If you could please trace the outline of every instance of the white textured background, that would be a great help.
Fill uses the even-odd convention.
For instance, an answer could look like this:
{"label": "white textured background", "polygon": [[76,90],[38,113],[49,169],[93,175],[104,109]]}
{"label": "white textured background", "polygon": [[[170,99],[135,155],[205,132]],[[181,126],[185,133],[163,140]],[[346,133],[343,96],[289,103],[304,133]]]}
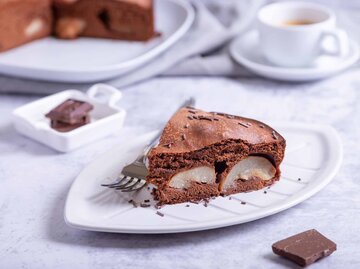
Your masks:
{"label": "white textured background", "polygon": [[[190,268],[249,268],[258,269],[297,268],[293,264],[277,257],[270,252],[272,243],[289,235],[315,227],[338,244],[338,251],[328,258],[316,264],[310,268],[360,268],[360,262],[360,187],[360,71],[350,71],[342,75],[322,82],[298,84],[279,83],[261,79],[189,78],[168,78],[156,79],[125,89],[122,104],[129,111],[122,137],[111,137],[69,154],[61,154],[17,134],[11,125],[10,113],[14,108],[38,98],[18,95],[0,95],[0,268],[118,268],[145,268],[149,269]],[[345,153],[343,166],[333,182],[312,198],[293,208],[273,216],[246,224],[209,231],[184,234],[164,235],[122,235],[80,231],[67,227],[63,219],[64,200],[71,183],[84,166],[98,155],[124,140],[130,133],[139,134],[156,128],[172,114],[173,104],[178,104],[188,96],[195,96],[200,108],[227,112],[264,120],[284,120],[327,123],[333,125],[340,133],[343,140]]]}

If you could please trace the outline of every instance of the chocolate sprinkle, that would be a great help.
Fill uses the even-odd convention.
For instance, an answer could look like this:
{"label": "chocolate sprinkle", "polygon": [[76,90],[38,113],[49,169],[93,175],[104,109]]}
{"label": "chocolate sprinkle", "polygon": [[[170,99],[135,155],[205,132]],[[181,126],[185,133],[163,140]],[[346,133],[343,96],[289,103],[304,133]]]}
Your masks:
{"label": "chocolate sprinkle", "polygon": [[187,204],[186,207],[190,207],[191,206]]}
{"label": "chocolate sprinkle", "polygon": [[231,196],[227,199],[232,200],[232,197]]}
{"label": "chocolate sprinkle", "polygon": [[150,205],[148,204],[141,203],[140,206],[144,208],[150,207]]}
{"label": "chocolate sprinkle", "polygon": [[241,200],[241,204],[244,205],[247,203],[243,201],[242,202]]}
{"label": "chocolate sprinkle", "polygon": [[196,114],[196,112],[192,110],[188,110],[188,112],[192,114]]}
{"label": "chocolate sprinkle", "polygon": [[186,140],[186,135],[184,134],[182,134],[181,138],[182,136],[182,140]]}
{"label": "chocolate sprinkle", "polygon": [[164,217],[164,214],[158,211],[156,211],[156,214],[162,217]]}
{"label": "chocolate sprinkle", "polygon": [[217,118],[213,118],[214,121],[219,121],[219,119]]}
{"label": "chocolate sprinkle", "polygon": [[276,134],[275,131],[272,131],[272,136],[276,141],[278,138]]}
{"label": "chocolate sprinkle", "polygon": [[147,203],[151,201],[149,199],[145,199],[147,200],[145,200],[143,201]]}
{"label": "chocolate sprinkle", "polygon": [[301,181],[301,178],[298,178],[298,181]]}
{"label": "chocolate sprinkle", "polygon": [[190,203],[196,204],[200,204],[199,203],[198,201],[190,201]]}
{"label": "chocolate sprinkle", "polygon": [[193,120],[193,117],[191,116],[187,116],[188,119]]}
{"label": "chocolate sprinkle", "polygon": [[188,128],[189,126],[189,124],[187,122],[185,126],[184,127],[184,128]]}
{"label": "chocolate sprinkle", "polygon": [[264,194],[267,194],[267,191],[264,191]]}
{"label": "chocolate sprinkle", "polygon": [[198,119],[203,120],[213,121],[213,119],[205,116],[200,115],[198,118]]}
{"label": "chocolate sprinkle", "polygon": [[260,128],[264,128],[266,127],[262,124],[260,124],[259,126]]}
{"label": "chocolate sprinkle", "polygon": [[238,124],[246,128],[250,128],[249,127],[247,124],[240,122]]}

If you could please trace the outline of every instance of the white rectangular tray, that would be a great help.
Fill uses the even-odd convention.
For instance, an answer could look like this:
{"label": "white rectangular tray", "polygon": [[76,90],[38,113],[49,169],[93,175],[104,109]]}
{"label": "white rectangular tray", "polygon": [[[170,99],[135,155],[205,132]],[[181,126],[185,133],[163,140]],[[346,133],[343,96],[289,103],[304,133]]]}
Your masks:
{"label": "white rectangular tray", "polygon": [[[231,195],[231,200],[227,197],[220,197],[210,201],[208,208],[201,204],[194,204],[190,203],[188,208],[186,204],[168,205],[158,210],[163,213],[164,217],[157,215],[155,207],[143,208],[135,208],[127,202],[131,199],[141,202],[152,197],[146,187],[138,193],[125,194],[114,190],[101,187],[100,184],[115,179],[124,165],[131,161],[157,133],[151,133],[122,144],[97,159],[86,167],[78,176],[70,189],[65,206],[65,219],[68,225],[76,228],[95,231],[126,233],[169,233],[194,231],[210,229],[238,224],[251,221],[268,216],[289,208],[307,199],[325,187],[335,175],[339,168],[342,160],[342,147],[340,139],[336,131],[329,126],[292,123],[282,123],[271,125],[284,136],[287,141],[285,158],[281,166],[282,174],[280,181],[276,183],[269,189],[246,193]],[[152,206],[156,203],[151,199]]]}

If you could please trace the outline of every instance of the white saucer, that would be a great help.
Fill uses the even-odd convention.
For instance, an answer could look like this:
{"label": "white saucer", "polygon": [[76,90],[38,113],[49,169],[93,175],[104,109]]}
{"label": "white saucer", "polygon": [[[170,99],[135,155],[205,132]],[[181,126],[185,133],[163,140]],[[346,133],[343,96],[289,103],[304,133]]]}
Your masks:
{"label": "white saucer", "polygon": [[189,29],[194,20],[195,14],[194,8],[188,1],[178,0],[154,0],[156,30],[162,35],[147,42],[136,42],[106,39],[86,38],[81,38],[74,40],[61,40],[50,37],[42,39],[8,51],[0,54],[0,73],[14,76],[48,81],[71,82],[93,82],[105,80],[116,76],[123,75],[145,64],[166,50],[177,42]]}
{"label": "white saucer", "polygon": [[[325,187],[332,179],[339,169],[342,159],[342,148],[340,139],[336,131],[329,126],[318,124],[284,123],[272,124],[285,138],[287,142],[285,158],[281,166],[281,179],[269,189],[231,195],[231,200],[227,197],[218,197],[210,202],[206,208],[203,204],[186,203],[174,205],[168,205],[160,209],[155,209],[149,189],[143,188],[139,193],[124,193],[101,187],[101,183],[110,182],[118,176],[123,166],[135,159],[137,155],[142,151],[144,146],[156,136],[158,132],[153,132],[142,136],[123,141],[119,145],[90,163],[76,178],[68,194],[64,214],[66,223],[73,227],[86,230],[123,233],[169,233],[186,232],[210,229],[244,223],[269,216],[294,206],[310,197]],[[131,200],[139,202],[150,199],[152,206],[145,208],[139,207],[135,208],[127,201]],[[157,210],[164,214],[163,218],[156,214]]]}
{"label": "white saucer", "polygon": [[350,40],[349,54],[341,58],[332,56],[321,56],[317,59],[314,62],[311,66],[302,68],[287,68],[275,66],[268,62],[261,53],[258,33],[256,30],[252,30],[235,39],[230,46],[230,53],[235,60],[255,73],[268,78],[286,81],[308,81],[322,79],[342,71],[348,68],[358,60],[360,55],[358,45],[352,40]]}

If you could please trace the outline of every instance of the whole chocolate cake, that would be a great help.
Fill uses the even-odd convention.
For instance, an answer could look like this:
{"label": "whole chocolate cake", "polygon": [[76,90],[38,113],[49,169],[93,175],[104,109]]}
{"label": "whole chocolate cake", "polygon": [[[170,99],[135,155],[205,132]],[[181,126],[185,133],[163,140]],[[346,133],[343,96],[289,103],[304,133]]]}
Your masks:
{"label": "whole chocolate cake", "polygon": [[153,193],[160,204],[170,204],[207,199],[214,196],[257,190],[274,183],[280,176],[279,166],[283,159],[286,143],[283,137],[273,129],[265,124],[255,120],[221,113],[207,112],[188,107],[180,110],[170,119],[164,129],[158,146],[151,150],[148,157],[149,163],[149,174],[147,180],[156,186]]}
{"label": "whole chocolate cake", "polygon": [[72,39],[81,36],[105,38],[131,40],[146,41],[154,36],[153,4],[152,0],[55,0],[55,33],[59,38]]}

